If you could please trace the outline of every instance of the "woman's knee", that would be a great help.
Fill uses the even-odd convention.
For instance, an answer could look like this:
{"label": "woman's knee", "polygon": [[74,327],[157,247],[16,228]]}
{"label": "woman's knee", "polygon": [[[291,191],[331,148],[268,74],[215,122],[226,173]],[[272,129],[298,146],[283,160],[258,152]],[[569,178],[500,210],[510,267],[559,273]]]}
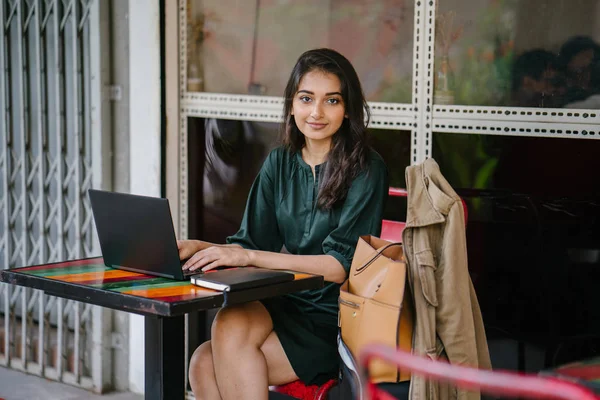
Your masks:
{"label": "woman's knee", "polygon": [[211,337],[215,344],[219,345],[226,341],[229,342],[233,342],[242,341],[250,326],[250,317],[247,311],[242,307],[236,306],[221,308],[214,318],[211,329]]}
{"label": "woman's knee", "polygon": [[260,347],[272,329],[272,322],[268,313],[262,304],[258,303],[251,303],[243,305],[222,308],[216,315],[212,325],[211,336],[213,342],[213,346],[221,347],[222,346],[233,347],[243,346],[251,343]]}
{"label": "woman's knee", "polygon": [[201,383],[201,379],[214,376],[206,371],[214,371],[212,350],[210,341],[206,341],[199,346],[194,352],[190,360],[189,371],[189,380],[193,390],[196,391]]}

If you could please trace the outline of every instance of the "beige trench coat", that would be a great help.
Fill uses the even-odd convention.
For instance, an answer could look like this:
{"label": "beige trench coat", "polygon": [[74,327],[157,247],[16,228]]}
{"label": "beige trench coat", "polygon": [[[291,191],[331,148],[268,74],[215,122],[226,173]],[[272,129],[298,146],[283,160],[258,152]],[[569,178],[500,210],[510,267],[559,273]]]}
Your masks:
{"label": "beige trench coat", "polygon": [[[440,172],[438,164],[432,159],[427,159],[424,163],[406,168],[408,199],[407,224],[403,234],[404,251],[408,267],[409,281],[413,295],[416,315],[413,340],[413,352],[418,355],[427,356],[434,360],[446,356],[451,363],[489,369],[491,365],[480,308],[468,271],[464,216],[464,212],[461,200]],[[468,392],[412,375],[409,395],[411,400],[481,399],[479,392]]]}

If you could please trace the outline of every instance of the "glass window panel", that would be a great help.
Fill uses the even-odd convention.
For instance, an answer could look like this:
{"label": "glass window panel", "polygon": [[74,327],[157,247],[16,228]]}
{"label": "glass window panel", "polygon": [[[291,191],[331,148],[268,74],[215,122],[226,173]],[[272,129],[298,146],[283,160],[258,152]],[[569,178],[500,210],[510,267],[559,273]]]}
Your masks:
{"label": "glass window panel", "polygon": [[385,130],[379,129],[369,129],[369,138],[372,146],[383,158],[388,168],[390,182],[390,186],[400,188],[406,188],[405,173],[405,168],[410,165],[410,131]]}
{"label": "glass window panel", "polygon": [[[410,147],[411,131],[405,131],[370,129],[369,134],[370,142],[373,147],[383,158],[388,168],[389,178],[389,186],[398,188],[406,188],[405,174],[405,170],[410,164]],[[396,198],[390,197],[387,203],[384,218],[399,221],[406,221],[406,202],[404,198]]]}
{"label": "glass window panel", "polygon": [[352,62],[358,73],[368,100],[377,101],[411,102],[414,1],[410,0],[312,0],[294,1],[272,0],[224,1],[212,0],[188,0],[188,91],[197,91],[281,96],[293,65],[302,52],[313,48],[330,47],[340,51]]}
{"label": "glass window panel", "polygon": [[445,0],[440,2],[436,20],[434,103],[439,104],[539,107],[600,108],[600,20],[597,16],[600,11],[600,0]]}
{"label": "glass window panel", "polygon": [[594,196],[600,196],[600,182],[595,175],[600,168],[600,140],[586,139],[570,139],[462,134],[437,133],[433,135],[432,153],[450,184],[455,188],[476,189],[497,189],[534,195],[576,198]]}
{"label": "glass window panel", "polygon": [[280,125],[276,123],[214,119],[189,118],[189,180],[190,226],[194,227],[195,237],[222,244],[226,237],[236,232],[241,221],[250,188],[264,160],[270,151],[277,145]]}
{"label": "glass window panel", "polygon": [[[595,177],[600,166],[597,155],[600,150],[600,140],[489,136],[439,133],[433,135],[433,156],[440,165],[440,170],[468,205],[467,243],[469,268],[479,299],[489,338],[531,338],[530,344],[545,350],[548,357],[527,365],[532,371],[598,354],[599,337],[585,338],[600,327],[596,288],[600,273],[600,184]],[[545,346],[559,336],[565,339],[566,348]]]}

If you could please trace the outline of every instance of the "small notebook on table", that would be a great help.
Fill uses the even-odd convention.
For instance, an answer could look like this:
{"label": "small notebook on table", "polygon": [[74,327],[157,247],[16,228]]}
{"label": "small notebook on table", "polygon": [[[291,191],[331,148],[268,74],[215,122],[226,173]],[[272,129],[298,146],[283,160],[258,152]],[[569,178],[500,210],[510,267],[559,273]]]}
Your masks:
{"label": "small notebook on table", "polygon": [[239,268],[231,268],[214,271],[209,271],[202,274],[191,276],[191,282],[192,284],[210,289],[222,291],[235,291],[257,287],[294,280],[294,273],[273,270],[254,267],[241,267]]}

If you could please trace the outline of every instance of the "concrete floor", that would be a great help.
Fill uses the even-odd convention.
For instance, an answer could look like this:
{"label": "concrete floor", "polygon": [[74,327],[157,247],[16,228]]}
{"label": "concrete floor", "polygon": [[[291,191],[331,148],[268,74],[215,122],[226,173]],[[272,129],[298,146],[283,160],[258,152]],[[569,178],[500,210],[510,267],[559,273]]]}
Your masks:
{"label": "concrete floor", "polygon": [[0,399],[9,400],[142,400],[143,396],[127,392],[123,393],[112,393],[100,396],[87,391],[64,384],[51,381],[35,376],[0,367]]}

